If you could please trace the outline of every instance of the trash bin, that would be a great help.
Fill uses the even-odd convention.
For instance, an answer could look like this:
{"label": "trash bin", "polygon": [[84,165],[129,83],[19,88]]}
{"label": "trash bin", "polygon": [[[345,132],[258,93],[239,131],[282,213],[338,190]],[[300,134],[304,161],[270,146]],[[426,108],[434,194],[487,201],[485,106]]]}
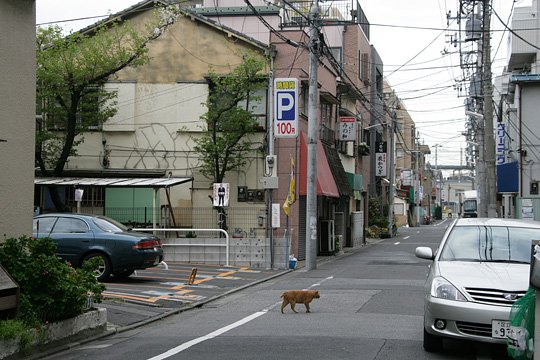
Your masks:
{"label": "trash bin", "polygon": [[291,269],[295,269],[297,265],[297,259],[293,256],[291,255],[289,258],[289,268]]}

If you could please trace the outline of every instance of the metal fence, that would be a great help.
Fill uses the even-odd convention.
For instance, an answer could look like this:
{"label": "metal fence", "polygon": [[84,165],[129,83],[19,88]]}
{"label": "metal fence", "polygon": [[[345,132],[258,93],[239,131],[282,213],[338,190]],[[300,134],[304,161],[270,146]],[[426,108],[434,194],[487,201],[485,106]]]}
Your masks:
{"label": "metal fence", "polygon": [[[156,209],[157,219],[157,226],[163,228],[179,228],[183,229],[198,228],[221,228],[222,221],[225,224],[230,235],[234,237],[250,237],[260,236],[264,234],[266,222],[266,210],[261,207],[228,207],[224,209],[224,216],[217,209],[212,207],[192,207],[194,208],[162,206]],[[123,207],[89,208],[82,207],[81,212],[89,214],[104,215],[114,219],[131,227],[153,227],[153,207],[137,207],[127,208]]]}

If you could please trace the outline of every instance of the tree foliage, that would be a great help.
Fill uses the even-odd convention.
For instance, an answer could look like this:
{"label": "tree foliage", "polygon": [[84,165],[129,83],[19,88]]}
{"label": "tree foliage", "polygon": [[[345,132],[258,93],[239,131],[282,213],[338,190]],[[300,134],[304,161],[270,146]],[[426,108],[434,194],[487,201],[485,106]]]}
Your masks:
{"label": "tree foliage", "polygon": [[[105,23],[86,33],[79,32],[64,36],[59,26],[39,28],[37,32],[36,70],[37,86],[38,114],[44,114],[36,135],[36,162],[44,176],[62,176],[66,163],[70,156],[76,156],[76,146],[84,141],[83,133],[92,128],[99,129],[102,124],[116,113],[116,93],[104,91],[103,85],[110,77],[124,68],[141,66],[149,61],[147,43],[161,35],[165,28],[174,22],[174,10],[168,9],[156,14],[155,23],[147,24],[145,31],[137,32],[128,22],[118,23]],[[56,191],[50,191],[57,210],[63,210],[63,205]]]}
{"label": "tree foliage", "polygon": [[227,172],[241,168],[246,165],[246,154],[253,150],[253,140],[249,135],[256,131],[257,121],[253,114],[252,108],[255,102],[261,99],[255,95],[257,91],[266,87],[266,82],[261,73],[267,64],[267,59],[253,54],[244,55],[244,61],[230,73],[225,75],[219,75],[210,67],[208,78],[210,85],[210,92],[205,105],[208,111],[200,118],[206,122],[207,129],[200,138],[195,139],[194,149],[198,154],[201,160],[201,166],[200,170],[203,175],[214,182],[218,183],[223,182]]}

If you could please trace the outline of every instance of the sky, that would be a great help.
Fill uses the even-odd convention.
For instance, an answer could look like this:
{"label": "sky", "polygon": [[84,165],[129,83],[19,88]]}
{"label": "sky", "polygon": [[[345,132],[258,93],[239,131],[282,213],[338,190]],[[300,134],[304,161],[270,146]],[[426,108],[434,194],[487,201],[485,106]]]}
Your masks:
{"label": "sky", "polygon": [[[456,88],[464,77],[460,67],[459,46],[455,47],[450,43],[459,28],[454,19],[458,8],[459,0],[358,0],[370,23],[370,40],[382,59],[384,66],[384,76],[404,103],[417,127],[419,134],[419,142],[430,146],[432,152],[426,159],[433,165],[459,165],[465,163],[464,149],[466,145],[465,140],[461,133],[465,131],[466,120],[463,105],[468,90],[464,86],[460,92]],[[138,0],[36,0],[38,26],[56,23],[68,31],[79,29],[101,19],[101,16],[120,11],[140,1]],[[493,76],[501,75],[504,66],[507,62],[507,50],[508,33],[496,17],[492,15],[492,68]],[[530,6],[532,0],[493,0],[493,8],[506,23],[514,7]],[[80,21],[66,21],[64,20],[85,19]],[[450,21],[446,18],[450,12]]]}

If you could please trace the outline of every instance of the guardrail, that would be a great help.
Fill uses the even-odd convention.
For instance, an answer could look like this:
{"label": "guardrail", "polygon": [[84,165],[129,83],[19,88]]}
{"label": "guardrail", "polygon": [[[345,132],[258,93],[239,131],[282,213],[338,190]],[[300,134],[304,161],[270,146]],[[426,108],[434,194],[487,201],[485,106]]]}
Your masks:
{"label": "guardrail", "polygon": [[229,266],[230,248],[230,241],[229,234],[225,230],[221,229],[187,229],[155,228],[134,228],[133,231],[146,231],[155,233],[160,231],[163,232],[219,232],[225,235],[225,244],[206,244],[202,243],[198,244],[162,244],[162,246],[175,247],[197,246],[206,247],[226,247],[226,266]]}

